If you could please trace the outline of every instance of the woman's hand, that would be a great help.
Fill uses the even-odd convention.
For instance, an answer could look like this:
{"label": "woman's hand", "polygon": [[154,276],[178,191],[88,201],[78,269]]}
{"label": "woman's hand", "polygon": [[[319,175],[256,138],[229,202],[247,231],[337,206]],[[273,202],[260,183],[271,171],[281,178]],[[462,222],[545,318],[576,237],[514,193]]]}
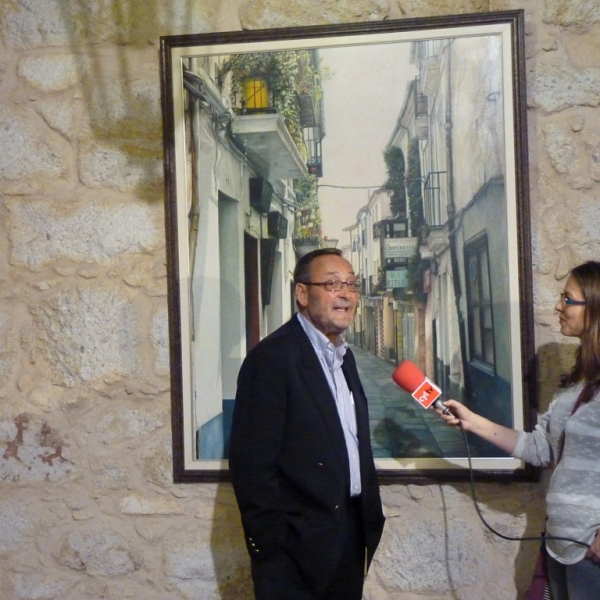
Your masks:
{"label": "woman's hand", "polygon": [[599,530],[598,530],[594,539],[586,553],[586,558],[590,560],[596,564],[600,565],[600,537],[598,534]]}
{"label": "woman's hand", "polygon": [[462,422],[463,429],[468,430],[468,425],[469,419],[475,414],[459,402],[452,399],[450,399],[443,402],[444,406],[449,409],[450,413],[444,411],[436,408],[435,411],[447,424],[458,428],[460,427],[459,422]]}

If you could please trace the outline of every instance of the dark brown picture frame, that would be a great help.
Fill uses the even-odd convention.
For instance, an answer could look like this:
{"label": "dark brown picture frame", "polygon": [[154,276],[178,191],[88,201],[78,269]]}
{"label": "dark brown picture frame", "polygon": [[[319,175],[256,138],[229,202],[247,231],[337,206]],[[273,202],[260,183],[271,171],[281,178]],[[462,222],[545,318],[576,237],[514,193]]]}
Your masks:
{"label": "dark brown picture frame", "polygon": [[[290,271],[304,241],[325,245],[339,243],[365,285],[356,325],[348,333],[349,342],[368,350],[373,318],[382,331],[393,324],[394,339],[377,345],[378,359],[391,371],[402,358],[413,358],[448,396],[460,398],[480,413],[519,430],[531,426],[535,390],[525,84],[523,10],[489,13],[311,27],[161,37],[160,57],[163,124],[174,480],[179,483],[227,479],[227,438],[238,370],[248,348],[289,318],[293,310]],[[398,50],[407,60],[394,63],[385,84],[370,88],[371,101],[363,107],[364,120],[375,119],[373,111],[390,111],[393,121],[384,146],[371,148],[340,141],[326,123],[348,108],[345,101],[328,107],[336,77],[351,65],[369,87],[369,76]],[[382,480],[463,479],[468,473],[465,451],[398,455],[377,446],[379,439],[419,437],[387,407],[385,415],[372,415],[375,462]],[[335,202],[338,219],[328,221],[336,236],[325,235],[325,207],[314,217],[314,200],[345,187],[324,178],[335,155],[346,152],[348,164],[359,155],[377,155],[382,164],[389,148],[400,148],[403,190],[394,188],[391,175],[365,185],[361,210]],[[479,478],[532,479],[536,471],[473,440],[473,466]],[[359,138],[359,121],[348,113],[347,125]],[[371,51],[376,58],[362,68],[354,63]],[[431,412],[423,417],[431,429],[437,419]],[[362,185],[347,185],[348,197]],[[379,100],[396,95],[395,105]],[[389,175],[394,152],[386,157]],[[391,89],[404,76],[404,87]]]}

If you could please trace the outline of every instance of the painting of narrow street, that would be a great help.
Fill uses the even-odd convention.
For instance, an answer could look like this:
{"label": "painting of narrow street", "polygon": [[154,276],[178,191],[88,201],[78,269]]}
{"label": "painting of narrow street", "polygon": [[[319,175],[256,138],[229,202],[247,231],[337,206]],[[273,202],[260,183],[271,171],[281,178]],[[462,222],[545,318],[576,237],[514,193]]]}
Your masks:
{"label": "painting of narrow street", "polygon": [[[270,41],[258,50],[251,44],[229,44],[225,53],[203,46],[187,49],[181,61],[179,112],[182,125],[175,138],[180,156],[178,209],[179,247],[182,278],[181,311],[184,321],[184,398],[190,398],[190,410],[184,409],[186,434],[193,437],[193,460],[219,464],[227,459],[228,438],[239,367],[250,348],[289,319],[295,311],[292,276],[296,260],[317,247],[337,247],[351,264],[361,284],[359,308],[345,337],[355,355],[368,398],[374,454],[385,468],[420,468],[433,458],[435,468],[443,468],[450,459],[467,456],[462,434],[443,425],[433,411],[424,410],[391,380],[392,370],[405,359],[413,361],[441,388],[444,397],[458,399],[479,413],[512,428],[522,423],[518,231],[515,164],[514,113],[507,39],[502,31],[486,30],[467,35],[447,29],[410,39],[377,38]],[[470,449],[474,459],[503,458],[492,446],[474,441]]]}

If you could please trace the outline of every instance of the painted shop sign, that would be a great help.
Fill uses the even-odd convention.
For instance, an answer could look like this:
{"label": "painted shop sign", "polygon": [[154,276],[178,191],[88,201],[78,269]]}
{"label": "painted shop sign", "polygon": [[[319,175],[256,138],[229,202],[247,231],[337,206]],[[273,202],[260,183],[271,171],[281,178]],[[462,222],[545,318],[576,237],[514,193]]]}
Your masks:
{"label": "painted shop sign", "polygon": [[399,258],[411,258],[416,252],[418,244],[418,238],[384,238],[384,259]]}

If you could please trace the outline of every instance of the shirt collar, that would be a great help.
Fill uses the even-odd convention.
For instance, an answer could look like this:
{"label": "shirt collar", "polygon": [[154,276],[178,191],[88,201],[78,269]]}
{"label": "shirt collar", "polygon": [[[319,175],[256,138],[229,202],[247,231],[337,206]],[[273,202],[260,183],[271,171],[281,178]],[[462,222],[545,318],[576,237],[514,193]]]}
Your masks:
{"label": "shirt collar", "polygon": [[334,354],[342,358],[346,351],[348,345],[342,336],[338,336],[337,342],[335,345],[305,317],[305,316],[298,312],[297,316],[300,323],[316,351],[322,355]]}

